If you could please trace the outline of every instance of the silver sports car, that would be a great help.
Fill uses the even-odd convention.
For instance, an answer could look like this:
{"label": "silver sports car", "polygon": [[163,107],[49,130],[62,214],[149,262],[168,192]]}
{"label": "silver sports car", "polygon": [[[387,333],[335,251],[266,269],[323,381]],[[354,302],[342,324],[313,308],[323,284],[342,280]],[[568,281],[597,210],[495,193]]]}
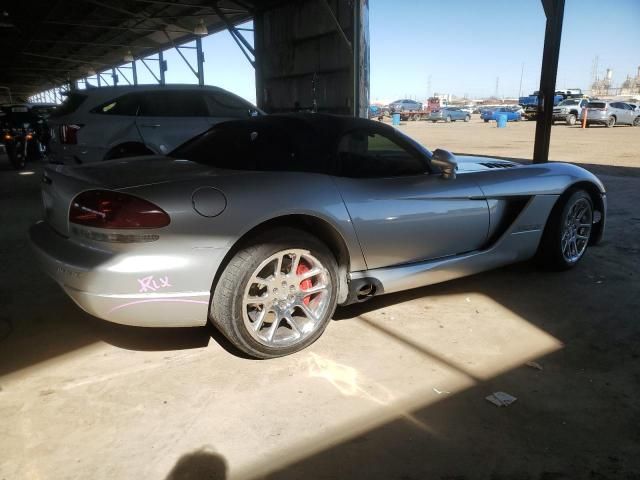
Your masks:
{"label": "silver sports car", "polygon": [[238,348],[251,356],[265,358],[287,355],[308,346],[320,336],[337,306],[362,301],[375,296],[457,278],[537,256],[547,267],[567,270],[582,258],[588,246],[601,240],[605,229],[606,191],[598,178],[580,167],[562,163],[523,165],[493,158],[456,156],[442,149],[432,152],[388,125],[368,120],[317,114],[267,116],[219,124],[165,156],[139,157],[77,167],[49,166],[43,175],[44,220],[31,227],[30,239],[44,268],[82,309],[98,317],[122,324],[156,327],[201,326],[209,320]]}

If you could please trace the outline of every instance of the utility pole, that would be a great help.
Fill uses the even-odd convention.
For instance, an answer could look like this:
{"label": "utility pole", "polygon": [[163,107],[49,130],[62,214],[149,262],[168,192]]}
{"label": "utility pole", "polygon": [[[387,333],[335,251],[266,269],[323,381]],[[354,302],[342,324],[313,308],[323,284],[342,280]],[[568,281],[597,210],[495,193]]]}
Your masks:
{"label": "utility pole", "polygon": [[521,72],[521,73],[518,98],[520,98],[522,95],[522,86],[524,67],[524,63],[522,63]]}

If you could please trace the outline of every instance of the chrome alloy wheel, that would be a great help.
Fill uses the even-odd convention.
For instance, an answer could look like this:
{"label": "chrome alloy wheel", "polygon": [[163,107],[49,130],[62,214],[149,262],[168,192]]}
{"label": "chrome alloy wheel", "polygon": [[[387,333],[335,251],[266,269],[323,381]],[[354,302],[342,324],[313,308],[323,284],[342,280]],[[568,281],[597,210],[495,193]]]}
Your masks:
{"label": "chrome alloy wheel", "polygon": [[330,305],[332,287],[330,274],[320,261],[305,250],[292,249],[281,251],[272,255],[260,264],[251,276],[244,293],[242,309],[244,325],[252,337],[261,344],[271,347],[287,347],[297,343],[308,337],[321,325]]}
{"label": "chrome alloy wheel", "polygon": [[563,257],[569,263],[574,263],[578,261],[584,253],[587,247],[592,226],[593,214],[591,205],[586,198],[580,198],[570,207],[567,213],[562,230],[561,245]]}

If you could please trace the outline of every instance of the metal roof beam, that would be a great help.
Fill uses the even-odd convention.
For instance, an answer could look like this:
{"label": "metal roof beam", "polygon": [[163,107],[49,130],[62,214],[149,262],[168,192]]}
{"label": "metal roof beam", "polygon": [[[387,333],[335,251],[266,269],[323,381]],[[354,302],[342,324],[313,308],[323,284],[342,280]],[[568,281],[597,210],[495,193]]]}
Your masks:
{"label": "metal roof beam", "polygon": [[[212,9],[212,6],[208,5],[204,5],[190,4],[179,2],[175,2],[163,0],[132,0],[140,3],[148,3],[152,4],[172,6],[181,7],[186,7],[206,9]],[[237,13],[241,14],[252,13],[248,10],[235,9],[224,7],[218,7],[228,13]]]}
{"label": "metal roof beam", "polygon": [[[123,27],[111,25],[103,25],[83,23],[78,23],[58,21],[49,20],[42,23],[51,24],[83,27],[90,28],[99,28],[113,30],[136,31],[158,32],[162,28],[136,27]],[[191,34],[192,32],[186,29],[179,30],[171,29],[164,29],[168,32],[174,33]]]}

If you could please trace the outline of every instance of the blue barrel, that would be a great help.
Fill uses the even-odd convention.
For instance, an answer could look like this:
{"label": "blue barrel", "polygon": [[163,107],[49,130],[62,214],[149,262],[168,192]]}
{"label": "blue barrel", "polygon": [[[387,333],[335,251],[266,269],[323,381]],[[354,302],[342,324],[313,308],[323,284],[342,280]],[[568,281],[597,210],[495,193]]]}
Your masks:
{"label": "blue barrel", "polygon": [[396,113],[392,114],[392,124],[393,126],[397,126],[400,125],[400,115],[399,113]]}
{"label": "blue barrel", "polygon": [[497,128],[504,128],[507,126],[507,122],[508,116],[505,114],[499,114],[497,115],[496,116],[497,124]]}

